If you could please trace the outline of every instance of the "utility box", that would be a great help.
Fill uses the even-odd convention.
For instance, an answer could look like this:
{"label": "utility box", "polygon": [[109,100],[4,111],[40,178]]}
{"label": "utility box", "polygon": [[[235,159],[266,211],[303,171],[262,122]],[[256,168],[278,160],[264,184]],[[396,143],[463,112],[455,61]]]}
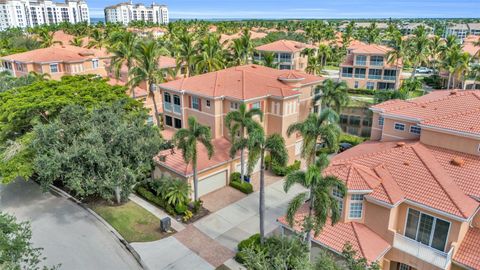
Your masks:
{"label": "utility box", "polygon": [[166,232],[170,231],[171,225],[171,218],[169,217],[165,217],[160,220],[160,227],[162,232]]}

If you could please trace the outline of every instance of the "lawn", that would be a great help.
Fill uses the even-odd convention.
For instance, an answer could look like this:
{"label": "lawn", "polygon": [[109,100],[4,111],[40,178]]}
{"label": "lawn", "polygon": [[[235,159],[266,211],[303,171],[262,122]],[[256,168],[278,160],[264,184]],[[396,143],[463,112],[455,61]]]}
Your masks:
{"label": "lawn", "polygon": [[339,70],[339,66],[338,66],[327,65],[322,68],[325,70]]}
{"label": "lawn", "polygon": [[160,229],[160,220],[156,217],[132,201],[126,203],[119,206],[102,204],[97,204],[91,205],[91,208],[102,217],[124,237],[127,242],[146,242],[158,240],[167,236],[167,233],[162,233]]}

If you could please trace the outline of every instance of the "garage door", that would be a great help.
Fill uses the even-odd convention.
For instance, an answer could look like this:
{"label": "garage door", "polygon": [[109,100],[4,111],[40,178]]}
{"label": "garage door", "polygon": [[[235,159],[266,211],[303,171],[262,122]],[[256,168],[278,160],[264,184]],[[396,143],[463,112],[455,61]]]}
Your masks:
{"label": "garage door", "polygon": [[[260,159],[256,162],[258,163],[254,166],[253,171],[252,173],[256,173],[256,172],[260,171]],[[238,163],[236,167],[236,172],[241,172],[241,163]],[[248,173],[248,162],[246,159],[245,163],[245,167],[244,172],[247,173]]]}
{"label": "garage door", "polygon": [[199,196],[202,196],[225,186],[226,186],[227,182],[227,170],[218,173],[204,178],[199,180]]}

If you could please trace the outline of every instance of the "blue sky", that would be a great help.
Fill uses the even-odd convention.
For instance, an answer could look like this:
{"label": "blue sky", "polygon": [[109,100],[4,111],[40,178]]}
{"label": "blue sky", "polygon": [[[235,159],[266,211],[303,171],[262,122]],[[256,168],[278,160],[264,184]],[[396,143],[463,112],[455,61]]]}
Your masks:
{"label": "blue sky", "polygon": [[[155,2],[168,5],[171,18],[201,19],[220,18],[256,18],[260,19],[281,18],[399,18],[431,17],[435,18],[442,17],[454,18],[461,17],[480,17],[480,0],[166,0],[162,2]],[[91,17],[103,17],[103,8],[108,5],[116,4],[127,0],[110,0],[102,1],[87,0],[90,8]],[[133,1],[141,3],[151,4],[151,1]]]}

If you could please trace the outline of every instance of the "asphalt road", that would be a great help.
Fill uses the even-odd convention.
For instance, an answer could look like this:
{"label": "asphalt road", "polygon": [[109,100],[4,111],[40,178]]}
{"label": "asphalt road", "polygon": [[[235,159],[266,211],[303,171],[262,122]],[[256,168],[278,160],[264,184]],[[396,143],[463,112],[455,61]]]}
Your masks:
{"label": "asphalt road", "polygon": [[129,252],[124,249],[111,233],[107,231],[104,225],[82,208],[74,203],[64,198],[57,197],[49,193],[43,193],[36,183],[20,180],[5,186],[0,185],[0,210],[14,215],[21,221],[30,221],[32,228],[32,241],[35,247],[44,247],[43,255],[47,257],[46,265],[52,265],[61,264],[60,269],[72,270],[99,269],[103,270],[142,269]]}

